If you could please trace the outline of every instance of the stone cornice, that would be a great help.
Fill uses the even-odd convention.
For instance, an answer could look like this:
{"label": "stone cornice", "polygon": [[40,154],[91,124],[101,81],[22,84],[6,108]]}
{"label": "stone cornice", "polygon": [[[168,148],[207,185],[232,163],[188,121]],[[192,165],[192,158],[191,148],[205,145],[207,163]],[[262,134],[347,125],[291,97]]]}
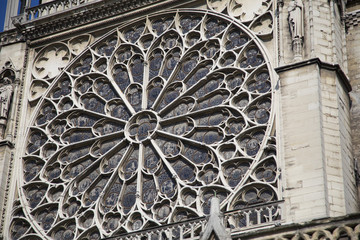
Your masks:
{"label": "stone cornice", "polygon": [[25,37],[15,29],[13,29],[0,33],[0,46],[8,45],[14,43],[19,42],[23,42],[25,41]]}
{"label": "stone cornice", "polygon": [[104,0],[102,1],[94,1],[87,4],[72,8],[66,11],[62,11],[57,13],[29,21],[26,21],[22,19],[17,20],[17,28],[20,30],[27,40],[31,40],[70,29],[76,27],[117,15],[140,8],[146,5],[163,1],[164,0],[124,0],[120,1],[112,0]]}
{"label": "stone cornice", "polygon": [[54,35],[58,35],[70,30],[74,29],[78,32],[80,27],[82,30],[87,29],[106,28],[110,25],[120,25],[123,15],[131,13],[140,13],[152,10],[170,8],[176,6],[180,6],[185,3],[194,2],[194,0],[120,0],[104,0],[100,1],[98,0],[64,11],[52,14],[29,21],[25,21],[24,16],[18,16],[13,19],[16,26],[23,39],[31,41]]}
{"label": "stone cornice", "polygon": [[0,143],[0,147],[5,146],[6,146],[12,149],[13,147],[14,149],[14,144],[8,140],[1,140]]}
{"label": "stone cornice", "polygon": [[348,13],[346,13],[345,20],[346,29],[347,28],[353,27],[359,25],[360,19],[360,10],[358,10]]}
{"label": "stone cornice", "polygon": [[294,63],[282,66],[275,68],[275,71],[278,73],[284,72],[290,70],[299,68],[315,64],[321,69],[329,70],[331,71],[335,71],[339,78],[341,83],[343,83],[344,87],[349,93],[352,89],[350,82],[348,78],[341,68],[339,64],[333,64],[321,61],[319,58],[313,58],[311,59],[310,59]]}

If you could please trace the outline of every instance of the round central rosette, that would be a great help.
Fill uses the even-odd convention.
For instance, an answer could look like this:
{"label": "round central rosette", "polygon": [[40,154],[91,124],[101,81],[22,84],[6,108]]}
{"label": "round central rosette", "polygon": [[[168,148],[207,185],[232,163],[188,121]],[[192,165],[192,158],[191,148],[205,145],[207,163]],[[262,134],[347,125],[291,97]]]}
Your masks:
{"label": "round central rosette", "polygon": [[[154,15],[116,29],[100,39],[82,52],[55,79],[47,92],[39,102],[28,134],[26,152],[24,158],[24,183],[21,187],[28,217],[40,229],[49,236],[63,236],[65,225],[72,229],[69,239],[81,239],[90,237],[94,234],[103,237],[198,217],[209,213],[210,199],[216,194],[224,211],[277,200],[278,176],[272,107],[272,70],[263,48],[254,35],[243,26],[227,18],[207,12],[186,10]],[[39,216],[50,214],[48,219]]]}
{"label": "round central rosette", "polygon": [[125,129],[125,134],[128,138],[130,141],[134,141],[139,143],[147,139],[151,139],[152,135],[155,131],[158,125],[158,120],[156,114],[156,113],[149,111],[142,111],[137,114],[136,114],[128,121],[127,126]]}

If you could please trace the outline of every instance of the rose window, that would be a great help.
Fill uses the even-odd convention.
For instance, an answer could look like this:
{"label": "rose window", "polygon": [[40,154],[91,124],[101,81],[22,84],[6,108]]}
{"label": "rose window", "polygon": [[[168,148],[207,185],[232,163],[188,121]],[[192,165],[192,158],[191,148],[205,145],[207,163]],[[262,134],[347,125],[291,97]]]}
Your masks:
{"label": "rose window", "polygon": [[224,211],[279,200],[278,188],[279,174],[276,157],[276,146],[273,123],[273,75],[269,61],[259,40],[245,27],[230,19],[209,12],[181,10],[151,16],[112,31],[87,48],[75,58],[53,79],[35,79],[49,85],[48,90],[39,100],[29,127],[23,161],[23,179],[19,203],[15,207],[11,232],[14,239],[24,236],[40,236],[55,239],[95,239],[185,220],[209,214],[211,196],[215,195],[221,199],[221,206]]}

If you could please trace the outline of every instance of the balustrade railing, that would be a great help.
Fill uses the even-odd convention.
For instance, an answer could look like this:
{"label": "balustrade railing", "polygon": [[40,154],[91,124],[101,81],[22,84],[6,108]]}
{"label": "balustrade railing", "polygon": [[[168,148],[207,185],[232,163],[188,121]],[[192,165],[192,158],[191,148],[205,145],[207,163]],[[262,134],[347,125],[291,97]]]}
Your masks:
{"label": "balustrade railing", "polygon": [[235,232],[242,231],[246,229],[261,227],[268,225],[276,225],[281,222],[282,210],[282,205],[283,201],[279,201],[266,204],[262,204],[257,206],[253,206],[248,208],[238,209],[230,211],[224,213],[224,221],[227,226],[231,228],[231,232]]}
{"label": "balustrade railing", "polygon": [[[281,220],[282,205],[283,201],[279,201],[266,204],[262,204],[257,206],[229,211],[224,213],[224,225],[228,232],[233,233],[238,233],[239,231],[243,231],[247,229],[258,228],[279,224]],[[186,221],[148,229],[136,232],[119,235],[114,237],[106,238],[108,240],[183,240],[196,240],[201,238],[201,233],[205,230],[208,218],[204,217],[200,217]]]}
{"label": "balustrade railing", "polygon": [[142,231],[129,234],[120,235],[115,237],[107,238],[113,240],[172,240],[195,240],[200,238],[200,234],[204,228],[207,221],[205,217],[194,219],[188,221],[180,222],[182,223],[171,224],[161,227],[151,229],[147,229]]}
{"label": "balustrade railing", "polygon": [[96,1],[94,0],[54,0],[34,7],[28,8],[25,9],[24,18],[25,21],[30,21],[39,18],[43,17],[70,9],[76,7],[87,4],[89,2]]}

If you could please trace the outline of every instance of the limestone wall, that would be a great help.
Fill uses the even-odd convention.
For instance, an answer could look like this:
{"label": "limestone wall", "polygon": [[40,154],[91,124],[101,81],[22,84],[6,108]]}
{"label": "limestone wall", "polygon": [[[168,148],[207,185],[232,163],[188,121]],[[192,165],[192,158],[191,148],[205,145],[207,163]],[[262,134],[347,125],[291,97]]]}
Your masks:
{"label": "limestone wall", "polygon": [[357,212],[359,209],[359,200],[357,194],[356,184],[355,180],[353,152],[352,146],[353,146],[351,138],[351,130],[350,107],[350,97],[348,92],[344,91],[344,87],[338,80],[336,84],[338,99],[338,103],[339,115],[338,119],[340,124],[340,130],[341,154],[343,172],[344,184],[345,204],[346,212],[349,213]]}
{"label": "limestone wall", "polygon": [[360,26],[356,24],[359,20],[360,12],[356,11],[348,14],[347,19],[347,33],[346,38],[348,57],[348,67],[349,71],[348,76],[352,87],[351,98],[351,126],[353,146],[353,150],[355,161],[356,159],[359,165],[360,162],[360,130],[359,126],[360,118]]}
{"label": "limestone wall", "polygon": [[309,12],[309,30],[307,36],[310,39],[306,42],[311,46],[306,50],[309,51],[310,49],[310,57],[317,57],[326,62],[339,63],[343,68],[343,38],[343,29],[339,7],[334,1],[321,0],[319,1],[304,1],[308,2]]}
{"label": "limestone wall", "polygon": [[[291,220],[297,222],[322,217],[332,217],[354,212],[358,209],[351,138],[350,121],[350,102],[348,81],[346,76],[349,60],[349,76],[357,73],[360,80],[359,63],[360,55],[356,49],[360,49],[359,32],[354,32],[351,40],[352,47],[346,46],[344,12],[340,2],[323,0],[315,1],[304,1],[305,33],[304,37],[303,62],[295,62],[291,37],[289,33],[287,16],[289,2],[285,2],[282,11],[282,35],[283,61],[278,70],[281,84],[280,119],[284,167],[284,194],[287,220]],[[350,56],[353,52],[356,56]]]}
{"label": "limestone wall", "polygon": [[327,216],[327,202],[324,184],[323,157],[321,131],[320,96],[320,90],[318,68],[315,64],[301,68],[284,72],[279,74],[281,85],[280,89],[281,93],[281,136],[283,144],[284,154],[283,182],[284,186],[284,194],[286,209],[286,220],[298,222],[304,220]]}
{"label": "limestone wall", "polygon": [[328,191],[328,196],[330,216],[339,216],[345,213],[351,213],[357,210],[357,202],[355,187],[354,170],[352,157],[349,121],[349,97],[346,88],[341,82],[335,72],[327,70],[321,70],[321,90],[322,118],[322,125],[324,144],[326,170],[326,184]]}
{"label": "limestone wall", "polygon": [[349,122],[349,107],[348,86],[342,83],[344,81],[337,70],[327,68],[334,65],[327,65],[319,61],[312,60],[278,68],[281,85],[281,109],[279,118],[281,119],[281,136],[284,152],[283,179],[287,221],[300,222],[317,218],[338,216],[357,211],[357,201],[353,170]]}

